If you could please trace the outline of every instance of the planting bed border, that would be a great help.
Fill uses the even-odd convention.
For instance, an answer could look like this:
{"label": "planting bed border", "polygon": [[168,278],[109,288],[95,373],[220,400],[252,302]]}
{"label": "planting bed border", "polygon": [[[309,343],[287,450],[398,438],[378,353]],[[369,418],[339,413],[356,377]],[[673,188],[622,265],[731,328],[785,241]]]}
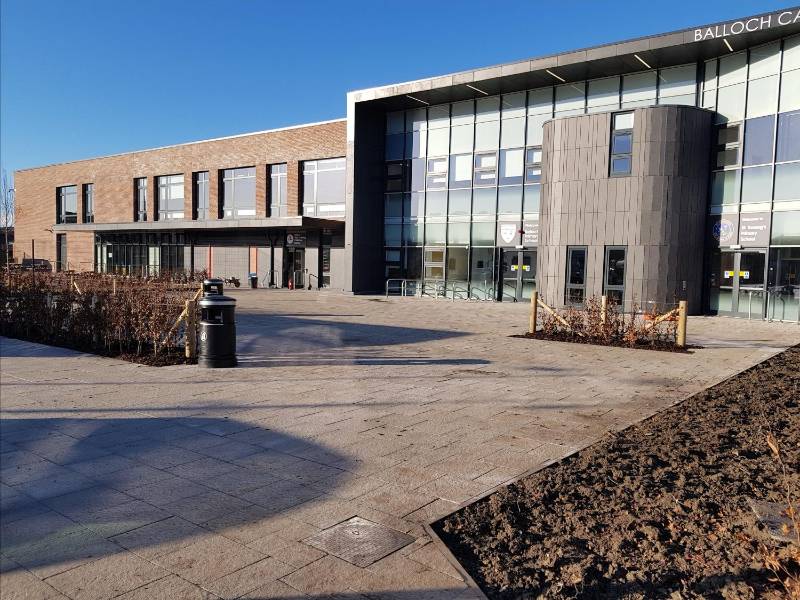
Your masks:
{"label": "planting bed border", "polygon": [[[463,566],[437,532],[435,526],[461,510],[485,499],[499,491],[534,474],[549,468],[579,453],[587,450],[602,441],[605,435],[582,447],[576,448],[560,457],[548,460],[539,466],[532,468],[493,487],[488,490],[461,503],[451,512],[423,523],[423,528],[437,548],[449,563],[459,574],[467,585],[482,598],[490,600],[468,571]],[[698,395],[733,378],[737,377],[763,363],[793,348],[800,348],[800,344],[796,344],[773,353],[754,364],[721,378],[713,380],[701,390],[678,399],[664,406],[655,413],[632,422],[622,429],[615,431],[620,433],[640,424],[644,423]],[[509,337],[530,337],[529,333],[521,335],[514,335]],[[700,345],[694,348],[702,348]]]}

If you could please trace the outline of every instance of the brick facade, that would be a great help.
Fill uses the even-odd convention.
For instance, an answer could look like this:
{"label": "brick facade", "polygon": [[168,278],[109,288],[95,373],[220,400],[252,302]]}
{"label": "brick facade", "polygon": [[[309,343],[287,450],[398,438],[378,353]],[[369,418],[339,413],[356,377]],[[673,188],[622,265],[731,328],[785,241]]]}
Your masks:
{"label": "brick facade", "polygon": [[[56,187],[78,185],[78,222],[83,220],[82,186],[87,183],[94,183],[94,223],[127,223],[133,221],[134,178],[147,177],[148,221],[156,219],[157,177],[163,175],[184,174],[184,213],[187,220],[192,218],[193,172],[209,171],[209,219],[218,219],[222,171],[227,168],[256,167],[256,218],[269,217],[269,165],[287,163],[288,177],[288,216],[300,216],[301,198],[302,161],[346,156],[346,121],[335,121],[179,145],[17,171],[15,175],[16,199],[16,260],[31,256],[31,240],[35,241],[35,258],[48,260],[55,266],[56,254],[54,226],[56,211]],[[91,264],[93,253],[93,234],[89,232],[67,232],[68,262]]]}

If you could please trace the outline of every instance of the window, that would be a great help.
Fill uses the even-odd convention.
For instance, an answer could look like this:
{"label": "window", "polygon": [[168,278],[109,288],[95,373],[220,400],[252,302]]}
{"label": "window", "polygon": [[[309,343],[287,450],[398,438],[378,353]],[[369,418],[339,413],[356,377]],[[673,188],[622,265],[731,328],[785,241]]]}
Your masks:
{"label": "window", "polygon": [[589,82],[588,87],[587,112],[591,113],[619,109],[620,95],[620,77],[611,77],[613,78],[594,80]]}
{"label": "window", "polygon": [[194,173],[194,219],[201,220],[207,220],[209,217],[209,173],[206,171]]}
{"label": "window", "polygon": [[695,64],[691,64],[672,68],[659,70],[659,104],[668,104],[695,105],[696,101],[696,77],[697,69]]}
{"label": "window", "polygon": [[270,165],[270,217],[284,217],[288,215],[287,194],[287,164]]}
{"label": "window", "polygon": [[223,171],[223,190],[221,208],[223,218],[255,217],[256,211],[255,167],[245,167],[243,168],[227,169]]}
{"label": "window", "polygon": [[426,186],[428,190],[443,189],[447,187],[447,182],[448,160],[445,156],[441,158],[431,158],[427,159],[427,178]]}
{"label": "window", "polygon": [[94,223],[94,206],[93,183],[83,184],[83,223]]}
{"label": "window", "polygon": [[523,180],[524,166],[524,158],[525,152],[522,147],[517,149],[501,150],[500,155],[498,185],[510,185],[521,184]]}
{"label": "window", "polygon": [[472,194],[470,189],[460,189],[456,190],[451,190],[449,194],[448,205],[448,216],[466,216],[470,215],[471,207],[471,196]]}
{"label": "window", "polygon": [[612,132],[611,141],[610,176],[626,176],[631,174],[632,170],[632,143],[634,119],[634,112],[626,112],[612,115]]}
{"label": "window", "polygon": [[777,152],[776,162],[780,162],[800,160],[800,111],[792,111],[794,112],[783,113],[778,116],[778,129]]}
{"label": "window", "polygon": [[540,183],[541,177],[541,170],[542,150],[540,146],[535,147],[530,147],[526,149],[525,158],[525,183]]}
{"label": "window", "polygon": [[321,217],[336,216],[345,216],[345,157],[336,158],[307,161],[303,162],[303,214],[307,216],[317,216]]}
{"label": "window", "polygon": [[760,166],[758,167],[747,168],[742,170],[742,184],[741,203],[770,202],[772,191],[772,166]]}
{"label": "window", "polygon": [[401,192],[405,190],[405,161],[394,161],[392,162],[388,162],[385,166],[386,177],[385,178],[385,192]]}
{"label": "window", "polygon": [[745,166],[771,163],[773,154],[775,121],[774,115],[771,115],[752,119],[748,119],[745,123],[745,131],[743,161]]}
{"label": "window", "polygon": [[449,188],[467,188],[471,187],[472,177],[472,154],[463,154],[459,155],[450,155]]}
{"label": "window", "polygon": [[77,191],[77,186],[74,185],[70,186],[57,187],[57,208],[56,223],[61,224],[77,223],[78,208]]}
{"label": "window", "polygon": [[576,82],[555,87],[555,116],[563,116],[579,114],[583,114],[585,106],[585,82]]}
{"label": "window", "polygon": [[741,124],[737,123],[729,123],[727,124],[718,126],[717,131],[716,158],[716,167],[739,166],[740,144]]}
{"label": "window", "polygon": [[586,255],[587,251],[586,247],[576,247],[572,246],[567,248],[567,270],[566,279],[565,304],[583,304],[585,297],[586,269]]}
{"label": "window", "polygon": [[134,179],[134,221],[142,222],[147,221],[147,178],[142,177]]}
{"label": "window", "polygon": [[157,177],[158,201],[158,220],[184,219],[184,176],[181,174],[175,175],[161,176]]}
{"label": "window", "polygon": [[622,93],[622,108],[628,108],[638,106],[646,106],[655,104],[656,98],[656,93],[657,75],[655,71],[647,71],[623,76]]}
{"label": "window", "polygon": [[497,184],[497,155],[494,151],[487,153],[479,153],[474,155],[474,166],[473,185],[478,186],[485,186],[489,185],[493,186]]}
{"label": "window", "polygon": [[621,306],[624,300],[625,272],[625,265],[626,247],[622,246],[608,246],[605,250],[604,294],[611,299],[617,304]]}
{"label": "window", "polygon": [[67,238],[66,234],[56,234],[56,271],[63,271],[68,270],[67,249]]}
{"label": "window", "polygon": [[738,203],[741,179],[741,170],[730,170],[713,173],[712,178],[711,204],[716,206],[734,204]]}
{"label": "window", "polygon": [[779,202],[793,200],[800,200],[800,162],[779,164],[775,166],[775,180],[774,201]]}

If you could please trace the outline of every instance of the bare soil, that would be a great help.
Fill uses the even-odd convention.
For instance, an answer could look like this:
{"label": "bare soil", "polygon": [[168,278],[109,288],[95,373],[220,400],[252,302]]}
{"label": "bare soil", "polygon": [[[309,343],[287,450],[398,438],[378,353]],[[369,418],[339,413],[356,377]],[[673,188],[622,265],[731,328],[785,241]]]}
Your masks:
{"label": "bare soil", "polygon": [[790,549],[771,540],[747,504],[747,497],[785,503],[787,483],[765,440],[770,430],[777,439],[788,469],[788,483],[797,493],[800,481],[800,346],[796,346],[643,422],[598,443],[550,467],[529,476],[439,521],[433,527],[486,594],[492,599],[550,598],[783,598],[783,589],[763,563],[757,545],[764,542],[786,557]]}
{"label": "bare soil", "polygon": [[620,341],[612,341],[605,343],[593,338],[582,338],[577,336],[564,333],[548,334],[538,330],[534,336],[529,333],[511,335],[510,337],[562,342],[606,346],[610,346],[626,348],[652,350],[668,352],[688,352],[692,349],[702,348],[700,346],[687,344],[685,347],[679,347],[673,342],[665,340],[638,341],[633,345]]}

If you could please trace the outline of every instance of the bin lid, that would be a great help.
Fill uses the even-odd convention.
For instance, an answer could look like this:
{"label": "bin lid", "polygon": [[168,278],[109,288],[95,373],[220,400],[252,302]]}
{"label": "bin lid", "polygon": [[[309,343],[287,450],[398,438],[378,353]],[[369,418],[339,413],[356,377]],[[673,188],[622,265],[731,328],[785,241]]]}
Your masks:
{"label": "bin lid", "polygon": [[215,294],[213,295],[203,296],[198,301],[198,305],[203,308],[228,306],[235,306],[236,302],[235,298],[230,297],[223,295]]}

